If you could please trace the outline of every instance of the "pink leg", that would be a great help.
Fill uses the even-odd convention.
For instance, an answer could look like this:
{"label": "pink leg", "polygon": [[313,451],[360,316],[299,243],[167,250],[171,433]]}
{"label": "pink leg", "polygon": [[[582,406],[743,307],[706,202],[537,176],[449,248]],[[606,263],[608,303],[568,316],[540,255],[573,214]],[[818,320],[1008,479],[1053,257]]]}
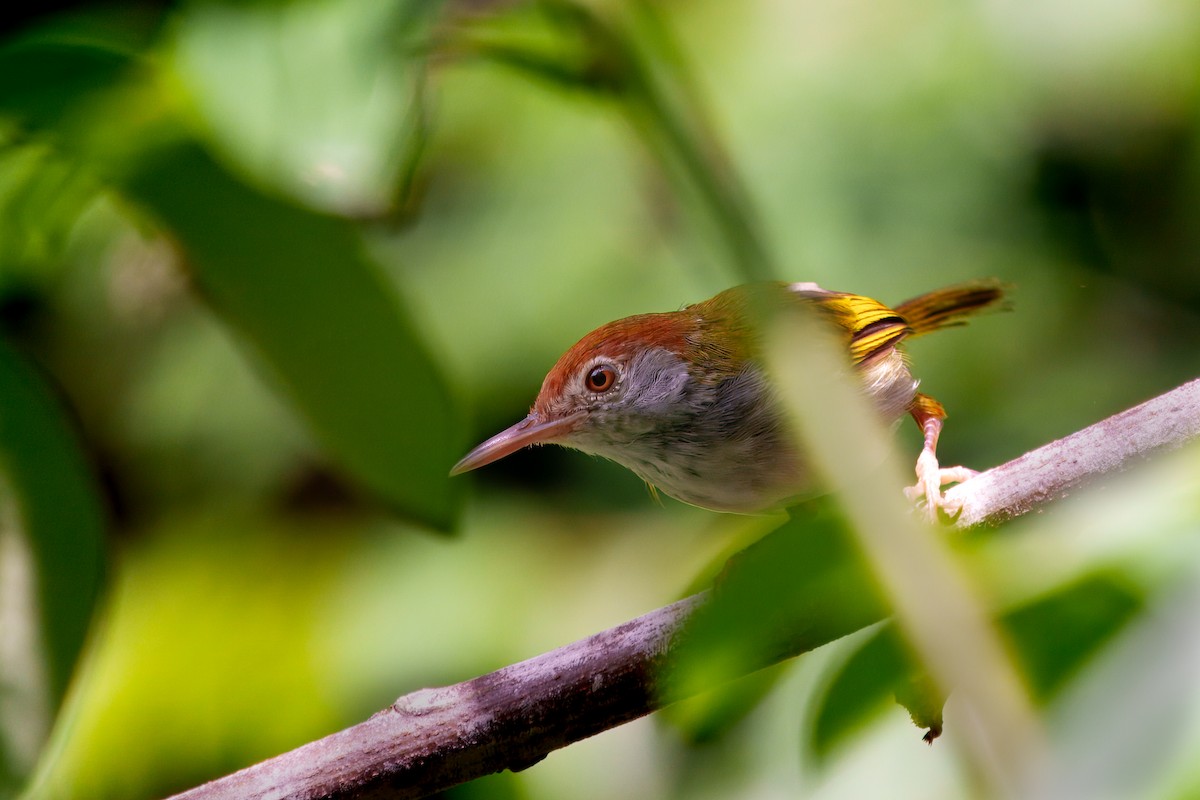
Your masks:
{"label": "pink leg", "polygon": [[924,501],[925,513],[929,520],[937,521],[939,508],[953,514],[960,509],[949,507],[942,494],[941,487],[946,484],[965,481],[977,473],[973,470],[961,466],[941,468],[936,455],[937,444],[946,414],[940,403],[926,395],[918,394],[910,410],[914,419],[922,429],[924,436],[924,446],[916,464],[917,484],[904,490],[907,498],[914,502]]}

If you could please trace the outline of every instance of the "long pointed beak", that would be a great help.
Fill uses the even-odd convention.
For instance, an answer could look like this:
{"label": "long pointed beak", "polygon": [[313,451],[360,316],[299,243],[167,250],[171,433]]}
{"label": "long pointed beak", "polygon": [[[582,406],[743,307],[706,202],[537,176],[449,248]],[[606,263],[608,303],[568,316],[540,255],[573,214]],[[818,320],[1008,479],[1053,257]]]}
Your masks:
{"label": "long pointed beak", "polygon": [[468,453],[451,470],[449,475],[454,476],[486,465],[503,458],[526,446],[552,442],[572,429],[578,420],[578,415],[554,418],[541,421],[535,414],[531,414],[523,420],[486,440]]}

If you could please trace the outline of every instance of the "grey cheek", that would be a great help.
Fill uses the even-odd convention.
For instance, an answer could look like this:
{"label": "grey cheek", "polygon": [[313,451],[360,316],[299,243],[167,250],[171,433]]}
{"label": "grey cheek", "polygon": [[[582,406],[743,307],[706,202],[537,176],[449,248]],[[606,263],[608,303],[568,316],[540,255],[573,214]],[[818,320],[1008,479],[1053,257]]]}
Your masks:
{"label": "grey cheek", "polygon": [[689,379],[686,367],[679,357],[665,350],[651,350],[630,363],[626,377],[627,390],[637,394],[639,405],[646,411],[652,414],[670,413],[678,410],[679,404],[685,400],[688,392]]}
{"label": "grey cheek", "polygon": [[673,407],[684,399],[688,382],[688,377],[686,373],[661,369],[651,376],[651,381],[645,395],[646,404],[655,407]]}

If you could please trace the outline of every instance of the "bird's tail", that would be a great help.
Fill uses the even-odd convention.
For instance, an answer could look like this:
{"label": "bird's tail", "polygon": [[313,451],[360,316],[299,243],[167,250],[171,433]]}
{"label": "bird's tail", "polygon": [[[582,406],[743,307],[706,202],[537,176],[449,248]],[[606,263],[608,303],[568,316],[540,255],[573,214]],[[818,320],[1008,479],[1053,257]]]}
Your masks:
{"label": "bird's tail", "polygon": [[947,327],[965,324],[966,318],[989,308],[996,309],[1005,308],[1000,304],[1005,294],[1005,287],[996,279],[982,279],[939,289],[908,300],[896,306],[893,310],[904,319],[914,336],[931,332]]}

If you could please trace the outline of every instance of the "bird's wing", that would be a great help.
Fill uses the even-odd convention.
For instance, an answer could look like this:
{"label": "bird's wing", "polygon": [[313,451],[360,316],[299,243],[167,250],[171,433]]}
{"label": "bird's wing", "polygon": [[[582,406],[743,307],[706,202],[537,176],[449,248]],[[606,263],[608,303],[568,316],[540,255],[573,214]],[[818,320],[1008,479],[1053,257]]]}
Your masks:
{"label": "bird's wing", "polygon": [[901,340],[912,333],[912,329],[904,318],[894,310],[875,300],[861,295],[826,290],[813,283],[794,283],[787,286],[793,293],[810,301],[846,333],[852,364],[862,365],[890,353]]}

